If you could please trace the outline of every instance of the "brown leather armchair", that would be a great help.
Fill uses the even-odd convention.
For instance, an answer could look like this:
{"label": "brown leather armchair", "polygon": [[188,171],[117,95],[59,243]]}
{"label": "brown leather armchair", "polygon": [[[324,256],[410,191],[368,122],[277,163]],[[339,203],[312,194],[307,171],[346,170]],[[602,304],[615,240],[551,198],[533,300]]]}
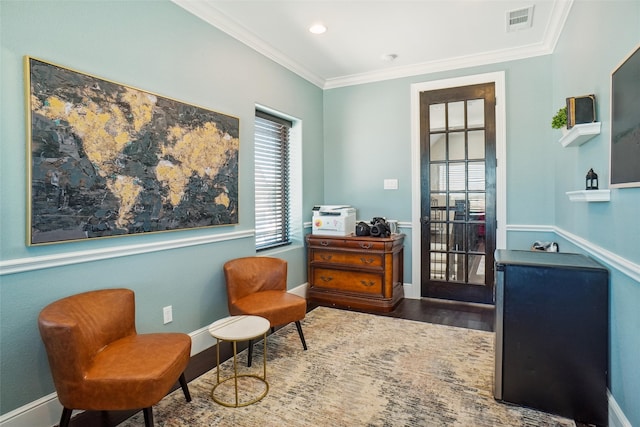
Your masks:
{"label": "brown leather armchair", "polygon": [[[228,296],[228,308],[231,315],[256,315],[267,319],[270,323],[272,332],[276,326],[295,322],[304,350],[308,350],[300,322],[306,316],[306,299],[287,292],[286,284],[287,278],[287,262],[281,259],[266,257],[243,257],[226,262],[223,267],[225,276]],[[249,341],[248,365],[251,366],[253,344]]]}
{"label": "brown leather armchair", "polygon": [[191,398],[183,372],[189,361],[191,346],[191,337],[182,333],[137,334],[135,326],[135,304],[133,291],[126,289],[107,289],[87,292],[67,297],[52,303],[42,310],[38,319],[39,330],[46,349],[50,367],[59,401],[64,407],[60,422],[61,427],[68,426],[73,409],[94,410],[120,410],[143,409],[146,427],[153,426],[152,406],[161,400],[178,380],[188,403]]}

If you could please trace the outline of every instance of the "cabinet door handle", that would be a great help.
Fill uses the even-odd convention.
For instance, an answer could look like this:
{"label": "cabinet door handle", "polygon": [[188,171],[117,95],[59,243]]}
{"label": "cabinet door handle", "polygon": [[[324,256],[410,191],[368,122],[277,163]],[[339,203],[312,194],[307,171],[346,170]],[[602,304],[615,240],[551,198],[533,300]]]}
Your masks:
{"label": "cabinet door handle", "polygon": [[360,259],[362,263],[367,264],[369,264],[373,263],[375,259],[373,258],[369,258],[361,257]]}
{"label": "cabinet door handle", "polygon": [[373,245],[373,243],[369,242],[365,243],[360,243],[360,247],[364,249],[368,249],[372,247]]}
{"label": "cabinet door handle", "polygon": [[374,286],[375,284],[375,282],[373,281],[369,281],[361,280],[360,282],[363,286],[368,287]]}
{"label": "cabinet door handle", "polygon": [[332,255],[327,255],[321,254],[320,256],[323,260],[328,261],[332,259]]}
{"label": "cabinet door handle", "polygon": [[331,276],[320,276],[320,279],[324,282],[329,282],[333,280],[333,277]]}
{"label": "cabinet door handle", "polygon": [[324,246],[328,246],[329,245],[329,241],[320,241],[320,245]]}

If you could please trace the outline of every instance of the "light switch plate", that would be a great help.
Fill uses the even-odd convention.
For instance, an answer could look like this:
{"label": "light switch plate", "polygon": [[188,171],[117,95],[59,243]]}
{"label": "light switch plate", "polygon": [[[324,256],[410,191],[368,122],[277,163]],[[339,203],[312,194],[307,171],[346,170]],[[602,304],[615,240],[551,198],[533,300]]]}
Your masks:
{"label": "light switch plate", "polygon": [[387,190],[397,190],[398,188],[398,180],[396,179],[384,179],[384,189]]}
{"label": "light switch plate", "polygon": [[166,324],[172,322],[172,306],[167,306],[163,308],[163,314],[164,324]]}

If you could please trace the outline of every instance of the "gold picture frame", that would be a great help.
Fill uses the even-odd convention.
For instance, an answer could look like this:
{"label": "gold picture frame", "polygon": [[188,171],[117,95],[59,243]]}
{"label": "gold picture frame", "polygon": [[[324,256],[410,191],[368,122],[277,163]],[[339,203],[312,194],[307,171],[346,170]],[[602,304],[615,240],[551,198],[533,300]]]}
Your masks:
{"label": "gold picture frame", "polygon": [[37,245],[108,237],[238,224],[238,179],[239,119],[234,117],[80,72],[26,55],[25,68],[27,119],[28,191],[27,245]]}

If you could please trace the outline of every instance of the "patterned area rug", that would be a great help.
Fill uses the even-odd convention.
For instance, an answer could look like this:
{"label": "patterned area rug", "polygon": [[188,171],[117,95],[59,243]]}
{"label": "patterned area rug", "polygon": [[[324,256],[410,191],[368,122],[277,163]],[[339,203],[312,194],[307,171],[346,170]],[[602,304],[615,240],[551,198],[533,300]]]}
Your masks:
{"label": "patterned area rug", "polygon": [[[295,327],[292,323],[267,338],[267,368],[268,394],[261,401],[246,407],[228,408],[211,401],[211,391],[216,381],[215,368],[189,384],[193,401],[187,405],[181,390],[175,391],[154,407],[155,426],[219,426],[223,427],[320,426],[576,426],[572,420],[526,408],[500,403],[493,399],[493,333],[320,307],[310,312],[302,323],[308,347],[304,352]],[[246,349],[238,358],[243,373],[261,374],[263,345],[255,344],[253,368],[246,368]],[[245,379],[241,383],[250,393],[259,394],[262,386],[257,380]],[[126,427],[145,425],[141,412],[120,425]],[[222,378],[228,376],[232,370],[231,360],[223,364]],[[216,396],[225,397],[222,385],[216,392]]]}

